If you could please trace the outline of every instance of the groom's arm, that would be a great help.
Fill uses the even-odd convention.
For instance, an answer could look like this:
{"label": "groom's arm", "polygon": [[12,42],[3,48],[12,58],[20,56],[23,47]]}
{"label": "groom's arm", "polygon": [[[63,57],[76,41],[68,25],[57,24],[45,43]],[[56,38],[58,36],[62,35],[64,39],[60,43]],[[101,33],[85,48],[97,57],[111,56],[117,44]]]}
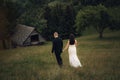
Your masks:
{"label": "groom's arm", "polygon": [[61,53],[63,49],[63,42],[61,38]]}
{"label": "groom's arm", "polygon": [[63,48],[63,40],[61,44],[62,44],[62,50]]}

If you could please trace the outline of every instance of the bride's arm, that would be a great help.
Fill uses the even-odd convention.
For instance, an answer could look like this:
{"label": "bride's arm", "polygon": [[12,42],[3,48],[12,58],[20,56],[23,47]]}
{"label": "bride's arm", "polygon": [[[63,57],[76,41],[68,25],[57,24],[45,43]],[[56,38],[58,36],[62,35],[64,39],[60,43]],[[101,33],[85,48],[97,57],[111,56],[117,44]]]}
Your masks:
{"label": "bride's arm", "polygon": [[63,53],[69,46],[69,41],[68,41],[64,49],[63,48]]}
{"label": "bride's arm", "polygon": [[78,40],[75,40],[75,44],[76,48],[78,44],[77,41]]}

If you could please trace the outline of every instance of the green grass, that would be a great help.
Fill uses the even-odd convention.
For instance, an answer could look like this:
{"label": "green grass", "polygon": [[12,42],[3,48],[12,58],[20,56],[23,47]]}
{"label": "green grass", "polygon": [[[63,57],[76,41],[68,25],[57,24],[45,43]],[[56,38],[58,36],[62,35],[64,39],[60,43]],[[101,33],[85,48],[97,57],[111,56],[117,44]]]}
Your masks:
{"label": "green grass", "polygon": [[[117,32],[107,33],[104,34],[104,38],[100,40],[97,36],[99,36],[97,34],[89,35],[77,38],[78,42],[78,46],[77,49],[78,53],[77,53],[80,60],[83,66],[82,68],[78,68],[78,69],[73,68],[69,65],[68,54],[66,50],[62,55],[64,65],[62,69],[61,70],[57,64],[54,54],[51,53],[51,42],[47,42],[45,45],[39,46],[19,47],[15,49],[3,50],[0,51],[0,80],[119,80],[120,78],[120,35],[120,31]],[[64,45],[65,45],[67,40],[64,40]]]}

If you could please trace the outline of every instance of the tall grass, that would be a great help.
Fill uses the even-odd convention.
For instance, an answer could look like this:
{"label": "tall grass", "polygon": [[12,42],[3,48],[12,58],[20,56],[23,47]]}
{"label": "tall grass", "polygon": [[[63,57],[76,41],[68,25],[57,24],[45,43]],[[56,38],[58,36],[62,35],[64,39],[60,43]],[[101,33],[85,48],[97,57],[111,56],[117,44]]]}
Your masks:
{"label": "tall grass", "polygon": [[[103,36],[106,37],[101,40],[97,38],[97,35],[86,36],[77,38],[79,45],[78,43],[77,51],[78,53],[77,54],[83,66],[82,68],[78,68],[76,69],[70,66],[69,63],[68,54],[66,50],[62,55],[64,65],[63,68],[59,68],[59,67],[57,64],[54,54],[51,53],[51,42],[47,42],[45,45],[39,46],[20,47],[15,49],[5,50],[1,50],[0,53],[0,80],[119,80],[120,78],[120,36],[119,34],[120,32],[116,32],[112,33],[107,33]],[[64,40],[64,45],[65,45],[67,40]]]}

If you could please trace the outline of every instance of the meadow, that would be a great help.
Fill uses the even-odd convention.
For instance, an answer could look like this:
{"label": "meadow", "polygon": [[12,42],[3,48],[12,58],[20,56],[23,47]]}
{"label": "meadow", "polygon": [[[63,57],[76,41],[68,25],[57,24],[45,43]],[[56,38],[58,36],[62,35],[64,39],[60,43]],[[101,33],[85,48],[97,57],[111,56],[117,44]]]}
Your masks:
{"label": "meadow", "polygon": [[[120,35],[120,31],[114,31],[116,32],[105,33],[103,39],[99,39],[97,34],[88,35],[75,38],[78,40],[77,52],[79,52],[77,54],[83,66],[83,67],[75,69],[69,65],[69,60],[67,51],[66,51],[62,53],[63,63],[64,64],[62,68],[59,68],[59,66],[57,64],[54,54],[51,53],[51,42],[47,42],[43,45],[39,46],[19,47],[15,49],[3,50],[0,51],[0,80],[120,80]],[[67,40],[64,40],[64,47],[65,45]]]}

